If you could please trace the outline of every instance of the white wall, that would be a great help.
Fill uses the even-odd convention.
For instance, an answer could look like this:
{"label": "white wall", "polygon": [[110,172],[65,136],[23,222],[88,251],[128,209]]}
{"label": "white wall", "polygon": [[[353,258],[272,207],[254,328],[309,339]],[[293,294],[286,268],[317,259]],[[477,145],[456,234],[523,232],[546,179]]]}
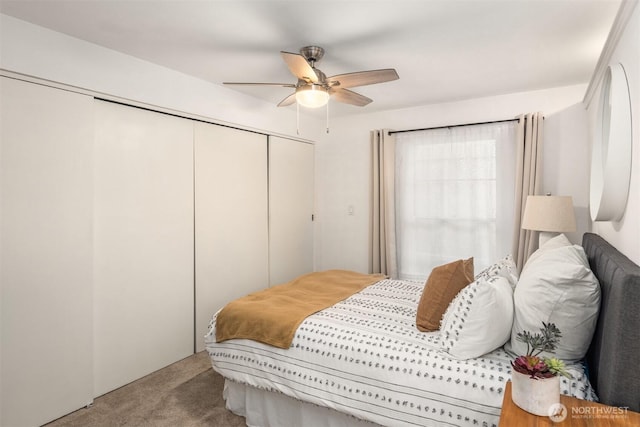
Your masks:
{"label": "white wall", "polygon": [[0,70],[74,87],[94,93],[104,94],[109,98],[115,97],[134,104],[142,104],[184,114],[190,117],[203,118],[213,122],[266,133],[311,141],[318,135],[322,136],[325,131],[325,121],[301,112],[299,136],[296,125],[296,112],[294,108],[279,108],[272,104],[237,92],[220,85],[210,83],[140,59],[5,15],[0,14]]}
{"label": "white wall", "polygon": [[[275,134],[296,135],[296,125],[295,109],[279,108],[273,105],[242,94],[222,86],[214,84],[75,38],[5,15],[0,15],[0,68],[6,70],[139,102],[213,119],[219,123],[235,124],[240,127],[256,129]],[[304,121],[314,121],[312,117]]]}
{"label": "white wall", "polygon": [[[316,192],[317,212],[316,235],[316,269],[343,268],[366,272],[368,268],[369,184],[370,159],[369,130],[383,128],[406,129],[507,119],[512,118],[522,113],[540,111],[549,116],[581,101],[587,84],[524,93],[520,93],[398,110],[333,119],[329,136],[318,136],[316,146]],[[558,150],[568,154],[577,149],[583,149],[584,139],[561,138],[563,143],[551,142],[547,144],[548,156],[553,158]],[[563,174],[568,180],[568,188],[581,186],[567,177],[572,173],[566,169]],[[586,163],[574,166],[582,169],[589,167]],[[349,206],[353,207],[353,215],[349,215]],[[549,167],[558,168],[553,163],[549,162]],[[582,187],[579,192],[587,191]],[[554,170],[551,175],[559,173]]]}
{"label": "white wall", "polygon": [[580,102],[556,113],[550,114],[545,118],[544,125],[543,158],[542,194],[550,193],[554,195],[572,196],[576,218],[576,232],[566,233],[568,238],[575,244],[581,244],[583,232],[591,231],[591,222],[589,212],[589,170],[590,156],[587,147],[589,142],[587,113],[584,104]]}
{"label": "white wall", "polygon": [[[635,262],[640,264],[640,128],[640,5],[636,7],[609,59],[608,64],[622,63],[626,71],[631,97],[632,121],[632,136],[633,140],[631,180],[628,199],[625,213],[620,222],[593,222],[593,230],[604,238]],[[590,141],[594,132],[597,116],[598,105],[600,94],[598,89],[588,106]]]}
{"label": "white wall", "polygon": [[[369,130],[381,128],[407,129],[510,118],[524,112],[542,111],[548,117],[582,100],[587,85],[572,86],[375,113],[331,119],[329,135],[325,133],[325,120],[311,115],[301,117],[300,125],[301,137],[316,141],[316,185],[315,268],[319,270],[329,268],[345,268],[361,271],[368,270],[369,148]],[[295,110],[278,108],[268,103],[243,95],[224,87],[206,82],[148,62],[4,15],[0,15],[0,68],[7,70],[107,94],[125,99],[212,119],[219,123],[235,124],[243,128],[256,129],[274,134],[296,135]],[[584,151],[584,138],[565,138],[565,125],[580,131],[570,115],[580,115],[578,106],[566,119],[560,119],[555,131],[551,123],[547,146],[548,168],[552,168],[550,176],[559,174],[570,181],[556,184],[557,194],[581,187],[571,179],[571,171],[565,168],[563,173],[557,160],[568,156],[575,148]],[[558,135],[563,144],[551,143]],[[353,215],[348,215],[349,207],[353,207]]]}

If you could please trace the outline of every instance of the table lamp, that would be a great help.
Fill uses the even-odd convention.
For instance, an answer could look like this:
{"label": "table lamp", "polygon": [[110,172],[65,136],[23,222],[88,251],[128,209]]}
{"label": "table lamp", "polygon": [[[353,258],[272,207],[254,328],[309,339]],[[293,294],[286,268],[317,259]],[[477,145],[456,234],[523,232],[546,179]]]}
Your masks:
{"label": "table lamp", "polygon": [[541,246],[552,237],[564,232],[572,232],[576,231],[576,223],[572,200],[572,196],[553,196],[549,194],[545,195],[529,195],[526,202],[525,209],[522,221],[522,228],[528,230],[539,231],[539,246]]}

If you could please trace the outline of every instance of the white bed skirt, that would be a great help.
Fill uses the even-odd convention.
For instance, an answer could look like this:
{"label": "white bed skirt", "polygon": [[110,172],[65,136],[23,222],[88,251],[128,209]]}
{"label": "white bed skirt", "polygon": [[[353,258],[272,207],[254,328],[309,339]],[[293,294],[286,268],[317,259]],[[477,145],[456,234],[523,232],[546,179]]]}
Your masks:
{"label": "white bed skirt", "polygon": [[266,391],[232,381],[226,379],[224,385],[223,396],[226,402],[226,408],[235,414],[245,417],[247,426],[252,427],[289,427],[294,426],[317,427],[380,427],[377,424],[361,420],[349,415],[330,409],[297,400],[280,393]]}

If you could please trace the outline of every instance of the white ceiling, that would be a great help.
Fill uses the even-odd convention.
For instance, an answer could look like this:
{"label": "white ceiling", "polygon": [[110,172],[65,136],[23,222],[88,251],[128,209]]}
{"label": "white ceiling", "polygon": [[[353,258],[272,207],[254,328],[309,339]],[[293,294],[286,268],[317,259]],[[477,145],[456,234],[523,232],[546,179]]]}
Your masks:
{"label": "white ceiling", "polygon": [[[326,55],[316,66],[328,76],[367,69],[396,68],[400,80],[353,89],[375,101],[368,106],[332,105],[332,114],[345,114],[392,109],[576,84],[588,84],[620,4],[620,0],[469,0],[345,0],[341,1],[231,0],[188,1],[136,0],[122,1],[86,0],[0,1],[0,12],[183,72],[217,84],[228,81],[296,83],[279,54],[281,50],[296,52],[305,44],[325,47]],[[276,104],[290,93],[291,89],[276,87],[239,87],[232,88]]]}

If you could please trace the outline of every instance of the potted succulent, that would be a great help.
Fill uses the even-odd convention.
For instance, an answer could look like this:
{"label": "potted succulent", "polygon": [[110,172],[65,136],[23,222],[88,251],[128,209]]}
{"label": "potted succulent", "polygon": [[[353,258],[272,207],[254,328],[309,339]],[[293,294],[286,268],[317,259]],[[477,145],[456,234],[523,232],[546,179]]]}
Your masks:
{"label": "potted succulent", "polygon": [[550,353],[555,350],[561,337],[561,333],[554,323],[544,323],[539,333],[532,334],[528,330],[517,334],[517,339],[527,345],[527,354],[517,357],[512,363],[512,399],[516,405],[528,412],[538,415],[549,415],[549,409],[555,404],[559,403],[560,389],[560,375],[571,378],[570,374],[565,370],[565,366],[563,361],[553,357],[541,357],[542,352]]}

